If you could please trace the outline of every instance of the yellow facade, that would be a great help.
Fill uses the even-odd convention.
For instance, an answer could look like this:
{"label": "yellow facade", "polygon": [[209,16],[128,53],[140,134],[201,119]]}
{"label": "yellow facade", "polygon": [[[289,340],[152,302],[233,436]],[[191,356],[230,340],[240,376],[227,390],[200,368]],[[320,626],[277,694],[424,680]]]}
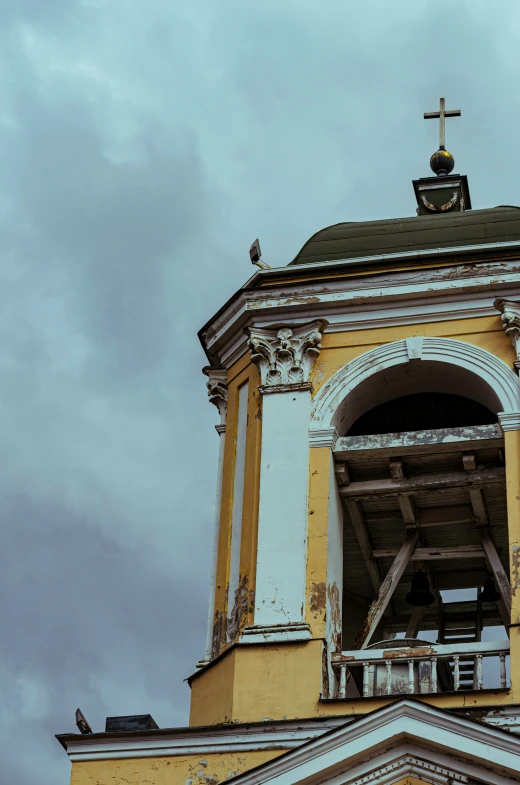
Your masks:
{"label": "yellow facade", "polygon": [[[351,700],[320,703],[325,627],[325,589],[327,577],[328,517],[331,466],[329,449],[315,448],[309,451],[309,487],[306,618],[314,640],[307,643],[257,647],[236,644],[212,666],[194,677],[191,682],[192,691],[190,725],[203,725],[209,722],[245,722],[344,714],[363,714],[387,703],[390,699]],[[511,366],[516,357],[498,316],[391,327],[381,332],[372,328],[323,335],[321,352],[312,374],[313,396],[344,365],[378,345],[413,336],[443,337],[468,342],[493,354]],[[261,437],[261,400],[255,382],[250,386],[250,412],[256,420],[248,432],[250,461],[249,478],[254,474],[255,484],[247,488],[247,516],[244,508],[243,523],[252,528],[242,546],[241,569],[250,591],[254,593],[255,579],[254,545],[256,536],[258,502],[259,456]],[[515,592],[515,579],[520,584],[520,431],[506,432],[506,453],[508,508],[513,594],[512,618],[520,618],[520,588]],[[425,699],[433,705],[449,708],[471,705],[490,706],[520,703],[520,627],[511,629],[511,688],[506,694],[502,691],[481,693],[429,696]],[[230,404],[226,448],[230,456],[236,439],[233,403],[237,387],[246,379],[258,379],[256,367],[243,357],[229,370]],[[227,528],[232,500],[232,461],[230,457],[224,481],[222,524]],[[216,588],[223,597],[225,559],[221,561]],[[223,530],[220,541],[223,556],[229,540]]]}
{"label": "yellow facade", "polygon": [[241,753],[173,756],[148,758],[134,758],[122,760],[111,760],[80,762],[74,764],[71,778],[70,785],[132,785],[217,785],[241,773],[264,763],[282,754],[283,750],[266,750]]}
{"label": "yellow facade", "polygon": [[[310,631],[310,640],[245,642],[244,629],[255,624],[255,596],[257,577],[263,402],[260,369],[251,361],[249,351],[243,351],[238,359],[227,367],[227,410],[223,460],[211,656],[204,666],[190,677],[191,697],[190,726],[198,732],[203,726],[236,725],[337,717],[360,717],[394,703],[396,696],[335,699],[322,695],[330,666],[327,640],[330,552],[333,547],[334,471],[331,449],[325,446],[309,446],[305,582],[303,618]],[[482,349],[512,368],[517,357],[498,314],[468,318],[441,318],[421,324],[396,324],[382,329],[366,328],[324,333],[319,354],[310,377],[313,400],[340,369],[376,347],[414,337],[455,339]],[[179,754],[78,761],[73,764],[71,785],[217,785],[278,757],[287,750],[282,746],[276,749],[200,754]],[[504,443],[512,601],[510,639],[510,688],[504,689],[414,695],[414,699],[441,709],[481,708],[495,710],[520,704],[520,623],[520,563],[520,429],[505,432]],[[248,384],[245,456],[238,585],[232,598],[229,594],[233,525],[240,390]],[[385,276],[412,269],[431,270],[455,264],[450,260],[429,265],[397,264],[394,270],[385,269]],[[311,277],[303,265],[299,273],[279,282],[294,285],[320,280],[319,276]],[[326,281],[359,276],[359,272],[326,272]],[[421,778],[409,775],[394,785],[426,785]],[[376,267],[364,274],[372,276],[383,272]],[[233,635],[229,635],[229,618],[233,617]]]}

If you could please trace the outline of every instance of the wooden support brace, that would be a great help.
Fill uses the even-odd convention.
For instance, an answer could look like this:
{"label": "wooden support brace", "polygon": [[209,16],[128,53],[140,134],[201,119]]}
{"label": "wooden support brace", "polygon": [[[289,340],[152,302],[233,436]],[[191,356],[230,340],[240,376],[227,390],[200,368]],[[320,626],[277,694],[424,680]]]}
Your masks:
{"label": "wooden support brace", "polygon": [[375,593],[378,594],[382,581],[378,567],[372,556],[372,546],[364,519],[360,503],[352,500],[346,502],[346,506],[356,538],[362,554],[371,584]]}
{"label": "wooden support brace", "polygon": [[427,607],[423,606],[417,606],[413,608],[412,612],[405,635],[406,638],[416,638],[420,628],[422,622],[427,609]]}
{"label": "wooden support brace", "polygon": [[364,623],[358,635],[355,648],[366,648],[370,641],[390,601],[394,591],[402,576],[413,552],[418,538],[417,532],[409,532],[381,586],[377,599],[372,603]]}
{"label": "wooden support brace", "polygon": [[390,472],[392,479],[397,480],[402,480],[405,476],[403,468],[402,460],[395,459],[390,461]]}
{"label": "wooden support brace", "polygon": [[350,485],[350,480],[347,462],[335,463],[335,472],[338,484],[341,487]]}
{"label": "wooden support brace", "polygon": [[412,496],[408,494],[404,494],[398,493],[397,497],[401,513],[405,524],[408,525],[412,525],[416,524],[416,517],[415,508]]}
{"label": "wooden support brace", "polygon": [[507,630],[511,620],[511,587],[506,573],[495,547],[488,530],[481,527],[479,531],[480,538],[485,552],[487,562],[501,596],[501,602],[498,603],[503,622]]}

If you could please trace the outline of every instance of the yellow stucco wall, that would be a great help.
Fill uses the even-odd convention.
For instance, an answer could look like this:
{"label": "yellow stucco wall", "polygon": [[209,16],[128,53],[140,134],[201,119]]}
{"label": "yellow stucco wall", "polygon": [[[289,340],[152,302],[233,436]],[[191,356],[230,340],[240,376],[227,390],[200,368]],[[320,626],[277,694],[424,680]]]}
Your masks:
{"label": "yellow stucco wall", "polygon": [[217,785],[230,778],[262,764],[282,754],[285,750],[264,750],[258,751],[229,754],[224,753],[204,755],[178,756],[78,762],[73,764],[70,785]]}
{"label": "yellow stucco wall", "polygon": [[252,621],[255,582],[261,435],[261,398],[258,388],[260,381],[258,369],[244,355],[228,372],[228,406],[225,439],[217,571],[215,592],[214,639],[213,655],[226,648],[226,619],[229,614],[227,591],[230,563],[231,528],[234,492],[234,469],[235,465],[239,390],[245,383],[249,383],[243,509],[242,518],[243,522],[240,561],[240,593],[239,602],[241,622],[240,629]]}
{"label": "yellow stucco wall", "polygon": [[[236,646],[212,667],[199,674],[192,682],[192,703],[190,723],[196,725],[228,721],[240,722],[349,713],[365,713],[385,704],[387,700],[320,703],[325,617],[324,588],[327,577],[328,523],[330,464],[329,448],[315,448],[310,451],[306,619],[316,640],[309,643],[271,646]],[[236,436],[236,400],[238,387],[249,378],[250,388],[246,480],[243,521],[244,529],[241,557],[241,574],[248,576],[248,588],[254,592],[261,435],[261,401],[258,395],[258,371],[244,356],[228,372],[229,392],[228,429],[226,435],[226,464],[224,472],[218,580],[219,608],[225,608],[223,601],[227,577],[230,510],[232,505],[233,447]],[[498,316],[391,327],[380,330],[367,329],[323,335],[321,352],[312,374],[313,394],[338,370],[351,360],[378,345],[414,336],[444,337],[469,342],[494,354],[512,368],[515,354]],[[520,586],[520,434],[510,431],[506,436],[506,461],[508,468],[508,508],[511,546],[512,578],[516,574]],[[428,697],[428,703],[448,707],[471,705],[504,705],[520,699],[520,627],[511,631],[512,658],[511,673],[513,689],[507,693],[494,692],[471,695]],[[520,587],[513,597],[513,619],[520,620]]]}

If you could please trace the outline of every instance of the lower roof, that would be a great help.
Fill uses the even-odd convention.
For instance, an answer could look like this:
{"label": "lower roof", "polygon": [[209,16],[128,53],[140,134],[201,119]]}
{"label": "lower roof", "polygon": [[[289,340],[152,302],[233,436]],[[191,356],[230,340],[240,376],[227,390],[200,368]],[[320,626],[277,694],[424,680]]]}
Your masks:
{"label": "lower roof", "polygon": [[501,206],[493,208],[446,214],[437,214],[385,220],[340,223],[320,230],[308,240],[290,264],[299,265],[384,254],[401,253],[437,248],[459,247],[520,240],[520,208],[513,206]]}

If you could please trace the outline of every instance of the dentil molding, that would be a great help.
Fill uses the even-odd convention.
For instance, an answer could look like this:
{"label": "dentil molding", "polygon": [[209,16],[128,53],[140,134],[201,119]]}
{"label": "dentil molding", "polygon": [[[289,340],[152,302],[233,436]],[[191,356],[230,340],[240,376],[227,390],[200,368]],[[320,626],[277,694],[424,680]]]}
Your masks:
{"label": "dentil molding", "polygon": [[315,320],[307,324],[296,326],[275,326],[264,328],[257,327],[247,328],[248,343],[252,361],[258,366],[261,376],[261,384],[262,388],[277,388],[277,392],[299,388],[308,384],[311,371],[320,351],[322,334],[328,323],[326,320]]}
{"label": "dentil molding", "polygon": [[203,368],[203,372],[208,378],[207,385],[209,401],[215,405],[219,412],[221,420],[221,426],[225,426],[228,398],[227,373],[226,369],[219,369],[208,366]]}
{"label": "dentil molding", "polygon": [[514,363],[516,369],[520,374],[520,302],[511,301],[506,299],[500,298],[494,302],[495,308],[500,311],[502,323],[505,331],[511,342],[516,353],[516,360]]}

